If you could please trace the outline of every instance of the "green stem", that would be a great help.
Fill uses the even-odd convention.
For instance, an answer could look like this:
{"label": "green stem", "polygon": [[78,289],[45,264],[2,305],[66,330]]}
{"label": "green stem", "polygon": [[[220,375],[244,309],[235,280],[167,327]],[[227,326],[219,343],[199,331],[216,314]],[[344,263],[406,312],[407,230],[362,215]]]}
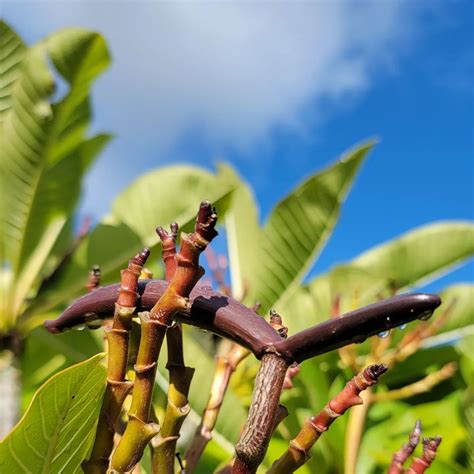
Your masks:
{"label": "green stem", "polygon": [[153,388],[156,373],[158,356],[168,327],[156,319],[150,319],[150,312],[139,313],[141,321],[141,339],[135,367],[136,378],[134,384],[132,403],[128,414],[129,420],[125,431],[112,457],[112,468],[119,472],[125,472],[131,470],[140,459],[147,444],[159,431],[158,425],[149,422]]}
{"label": "green stem", "polygon": [[168,368],[170,375],[170,383],[168,393],[168,401],[163,422],[157,442],[152,451],[152,472],[155,474],[173,474],[175,465],[175,454],[177,441],[179,437],[181,427],[186,417],[190,411],[190,406],[188,402],[188,395],[191,382],[194,373],[194,369],[180,365],[172,365],[168,364]]}

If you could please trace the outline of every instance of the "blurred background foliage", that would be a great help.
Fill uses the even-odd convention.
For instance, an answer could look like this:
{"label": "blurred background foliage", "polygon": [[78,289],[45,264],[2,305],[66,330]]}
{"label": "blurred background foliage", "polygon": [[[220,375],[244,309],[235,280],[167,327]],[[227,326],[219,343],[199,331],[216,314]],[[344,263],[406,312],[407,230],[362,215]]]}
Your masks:
{"label": "blurred background foliage", "polygon": [[[0,41],[3,53],[0,59],[0,240],[0,337],[2,353],[1,386],[8,384],[19,389],[12,392],[24,412],[37,388],[54,374],[103,350],[102,331],[76,331],[54,336],[45,331],[41,321],[52,318],[84,291],[90,267],[100,264],[103,284],[118,281],[119,271],[136,251],[146,245],[152,249],[151,271],[161,277],[160,246],[153,228],[176,220],[185,231],[192,223],[197,203],[207,198],[216,204],[220,217],[221,244],[217,245],[221,269],[226,275],[234,296],[250,306],[259,300],[263,316],[273,307],[280,313],[291,334],[334,316],[398,293],[420,288],[463,263],[474,254],[474,227],[468,222],[436,222],[413,230],[334,267],[327,273],[309,280],[305,278],[335,227],[340,209],[373,142],[359,145],[325,169],[310,176],[277,203],[262,227],[258,213],[258,205],[249,186],[228,164],[220,164],[214,174],[193,166],[178,165],[152,170],[132,183],[116,197],[109,214],[96,223],[79,224],[77,212],[83,178],[110,138],[109,134],[88,135],[91,113],[90,89],[96,77],[108,66],[110,59],[105,41],[99,34],[79,29],[65,29],[28,48],[8,25],[0,22]],[[298,472],[344,473],[344,461],[360,440],[356,473],[383,472],[419,417],[423,421],[426,435],[442,434],[444,440],[431,473],[469,473],[474,467],[468,446],[474,444],[473,395],[474,285],[460,282],[440,292],[444,302],[431,321],[414,323],[391,333],[305,362],[282,398],[290,413],[272,440],[264,467],[280,455],[305,418],[318,412],[357,370],[372,362],[385,361],[392,367],[372,395],[365,411],[354,410],[339,419],[314,447],[311,460]],[[245,419],[258,362],[248,357],[234,375],[220,414],[213,441],[208,445],[197,472],[210,472],[231,457],[232,449]],[[179,447],[183,451],[206,404],[213,374],[216,337],[186,326],[185,351],[186,361],[197,368],[190,394],[192,412],[185,425]],[[167,387],[166,357],[161,358],[155,401],[159,407]],[[58,74],[69,84],[65,95],[57,99],[54,84]],[[364,426],[362,439],[356,440],[347,424]],[[221,283],[208,271],[208,280],[217,287]]]}

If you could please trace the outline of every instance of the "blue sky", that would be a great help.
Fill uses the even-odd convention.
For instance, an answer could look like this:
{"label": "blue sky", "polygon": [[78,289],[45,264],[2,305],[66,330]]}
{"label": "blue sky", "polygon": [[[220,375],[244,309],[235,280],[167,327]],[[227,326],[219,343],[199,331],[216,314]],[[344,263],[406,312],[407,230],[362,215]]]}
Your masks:
{"label": "blue sky", "polygon": [[[440,219],[472,219],[474,211],[473,179],[474,67],[474,5],[471,1],[379,0],[375,1],[253,2],[117,2],[41,1],[30,2],[2,0],[0,13],[30,44],[61,27],[82,26],[102,32],[108,41],[114,60],[110,70],[99,79],[94,91],[95,129],[110,131],[117,136],[88,177],[82,212],[99,217],[107,212],[114,195],[135,177],[152,168],[176,162],[194,163],[212,169],[218,158],[230,161],[254,188],[264,218],[278,199],[305,177],[334,159],[347,148],[369,137],[377,136],[381,140],[365,165],[344,208],[340,222],[316,266],[316,273],[421,224]],[[473,279],[473,263],[444,279],[443,283]],[[100,197],[90,191],[106,178],[109,184]]]}

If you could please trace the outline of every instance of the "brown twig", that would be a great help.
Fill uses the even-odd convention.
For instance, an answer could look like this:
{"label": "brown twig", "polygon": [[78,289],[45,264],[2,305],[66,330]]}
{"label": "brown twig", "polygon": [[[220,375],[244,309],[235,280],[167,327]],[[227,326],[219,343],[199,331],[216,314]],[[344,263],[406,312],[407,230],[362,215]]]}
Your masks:
{"label": "brown twig", "polygon": [[89,460],[82,464],[85,473],[105,473],[109,464],[109,457],[114,446],[113,438],[123,402],[132,387],[132,382],[126,380],[128,357],[129,335],[132,323],[132,318],[138,296],[137,290],[140,273],[150,253],[146,247],[130,261],[127,268],[121,272],[121,285],[115,309],[112,328],[107,331],[108,345],[108,355],[107,384],[98,424],[93,448]]}
{"label": "brown twig", "polygon": [[423,446],[422,458],[414,458],[411,465],[408,470],[406,474],[423,474],[430,466],[434,460],[436,456],[438,448],[442,440],[440,436],[429,438],[423,438],[422,442]]}
{"label": "brown twig", "polygon": [[[284,326],[281,316],[274,309],[270,309],[270,320],[269,322],[272,327],[282,338],[286,339],[288,336],[288,327]],[[286,372],[284,381],[283,386],[283,390],[288,390],[293,388],[293,384],[292,380],[300,371],[299,364],[295,362],[289,366]]]}
{"label": "brown twig", "polygon": [[421,435],[422,431],[421,421],[417,420],[413,429],[409,436],[408,443],[404,444],[392,457],[392,461],[388,469],[388,474],[404,474],[404,468],[403,466],[407,459],[412,455],[420,440]]}
{"label": "brown twig", "polygon": [[157,427],[149,421],[152,396],[158,356],[167,330],[173,323],[173,319],[178,311],[190,311],[189,294],[204,272],[203,268],[199,264],[199,255],[217,234],[215,227],[217,216],[214,209],[209,202],[203,202],[200,207],[196,221],[194,232],[190,235],[182,233],[180,252],[174,256],[178,265],[169,284],[161,297],[149,312],[140,314],[142,335],[135,368],[136,376],[131,406],[129,412],[129,421],[123,436],[118,445],[112,458],[112,467],[119,472],[130,471],[141,458],[147,444],[157,433]]}
{"label": "brown twig", "polygon": [[288,450],[273,464],[269,472],[273,474],[281,474],[292,473],[306,462],[310,456],[310,450],[322,434],[329,429],[330,425],[340,416],[353,406],[362,404],[362,399],[359,395],[362,391],[376,384],[379,378],[388,368],[382,364],[376,364],[368,367],[349,381],[341,392],[327,404],[323,410],[316,416],[307,419],[300,431],[295,438],[291,440]]}

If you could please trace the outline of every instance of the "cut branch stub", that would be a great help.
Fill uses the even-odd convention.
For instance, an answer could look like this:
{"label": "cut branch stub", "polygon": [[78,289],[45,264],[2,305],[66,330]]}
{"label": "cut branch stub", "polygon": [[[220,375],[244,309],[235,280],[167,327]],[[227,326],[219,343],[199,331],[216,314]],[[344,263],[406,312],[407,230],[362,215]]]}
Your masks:
{"label": "cut branch stub", "polygon": [[264,458],[267,448],[275,426],[280,397],[288,365],[284,359],[275,354],[265,354],[262,359],[261,365],[257,375],[252,396],[252,400],[246,424],[235,448],[236,458],[232,469],[232,473],[244,473],[249,474],[254,473]]}

